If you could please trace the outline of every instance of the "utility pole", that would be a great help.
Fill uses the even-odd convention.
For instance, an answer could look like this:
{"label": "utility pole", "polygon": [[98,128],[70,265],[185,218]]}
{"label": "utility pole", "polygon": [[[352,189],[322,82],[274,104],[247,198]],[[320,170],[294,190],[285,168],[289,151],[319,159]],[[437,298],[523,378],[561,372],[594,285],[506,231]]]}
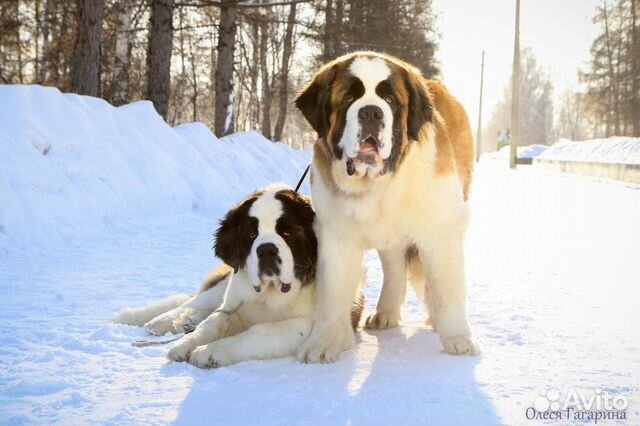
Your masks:
{"label": "utility pole", "polygon": [[481,134],[482,112],[483,86],[484,62],[485,54],[484,49],[482,52],[481,69],[480,90],[479,105],[478,122],[476,140],[476,162],[478,162],[480,157],[481,151]]}
{"label": "utility pole", "polygon": [[516,168],[517,160],[517,150],[520,140],[520,132],[519,101],[520,95],[519,91],[520,83],[520,54],[519,35],[520,13],[520,0],[516,0],[515,33],[513,67],[512,78],[512,94],[511,117],[510,159],[510,168]]}

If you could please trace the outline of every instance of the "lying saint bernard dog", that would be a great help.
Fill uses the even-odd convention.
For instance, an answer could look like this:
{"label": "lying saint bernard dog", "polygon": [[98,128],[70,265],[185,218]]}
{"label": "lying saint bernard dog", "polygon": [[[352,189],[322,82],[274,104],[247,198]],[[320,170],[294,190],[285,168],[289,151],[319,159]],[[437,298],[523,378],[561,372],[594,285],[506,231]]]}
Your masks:
{"label": "lying saint bernard dog", "polygon": [[425,300],[429,315],[428,324],[438,332],[446,353],[471,355],[478,352],[467,319],[463,253],[464,237],[468,220],[467,200],[472,177],[473,159],[472,135],[465,110],[441,83],[424,79],[418,69],[391,56],[369,52],[355,52],[341,57],[323,66],[297,97],[295,104],[319,136],[314,148],[311,175],[312,198],[317,217],[315,230],[318,238],[318,306],[311,335],[298,350],[298,358],[305,362],[334,362],[342,351],[353,346],[354,337],[349,320],[349,309],[363,280],[363,255],[366,249],[377,249],[383,266],[384,280],[376,312],[367,319],[366,326],[371,329],[385,329],[399,325],[408,279]]}
{"label": "lying saint bernard dog", "polygon": [[[315,214],[308,199],[281,185],[273,185],[251,195],[227,213],[215,235],[215,254],[226,263],[211,271],[196,296],[174,296],[145,307],[125,310],[111,319],[115,322],[144,326],[153,334],[177,333],[195,328],[193,332],[185,335],[169,351],[168,358],[175,361],[187,361],[199,367],[218,367],[248,360],[277,358],[294,355],[298,347],[310,334],[315,306],[315,276],[317,256],[317,242],[313,227]],[[357,302],[353,304],[352,327],[357,328],[364,302],[361,295]]]}

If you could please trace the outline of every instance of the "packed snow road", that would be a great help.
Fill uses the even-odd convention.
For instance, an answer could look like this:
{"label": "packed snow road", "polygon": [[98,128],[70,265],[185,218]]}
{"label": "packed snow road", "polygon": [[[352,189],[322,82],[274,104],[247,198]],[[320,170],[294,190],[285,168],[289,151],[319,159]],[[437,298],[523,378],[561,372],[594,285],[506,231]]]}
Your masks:
{"label": "packed snow road", "polygon": [[[211,234],[217,223],[215,215],[191,213],[113,223],[105,237],[77,241],[48,250],[5,247],[0,262],[0,319],[4,325],[0,340],[0,424],[177,424],[296,425],[535,424],[545,421],[526,417],[543,392],[555,387],[563,396],[571,392],[605,392],[628,404],[622,424],[640,424],[640,251],[640,189],[620,184],[594,181],[525,167],[513,172],[495,161],[484,161],[477,172],[471,197],[473,217],[466,246],[471,324],[484,352],[476,358],[445,356],[436,335],[422,328],[424,316],[420,303],[411,296],[405,308],[405,326],[384,332],[359,331],[357,348],[332,365],[302,365],[291,359],[246,363],[216,370],[199,370],[187,364],[169,364],[164,358],[166,347],[133,348],[130,342],[144,335],[140,329],[108,323],[109,315],[122,308],[141,304],[173,293],[194,291],[204,274],[216,263],[211,251]],[[367,312],[374,308],[382,276],[377,257],[368,255]],[[555,423],[585,423],[574,419]],[[610,419],[597,424],[617,422]]]}

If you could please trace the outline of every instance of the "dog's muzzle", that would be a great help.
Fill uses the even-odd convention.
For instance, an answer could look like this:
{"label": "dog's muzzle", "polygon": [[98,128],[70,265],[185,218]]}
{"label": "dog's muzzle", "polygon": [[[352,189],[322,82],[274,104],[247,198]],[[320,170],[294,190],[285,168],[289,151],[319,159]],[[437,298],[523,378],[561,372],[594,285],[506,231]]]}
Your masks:
{"label": "dog's muzzle", "polygon": [[258,268],[260,276],[278,276],[280,273],[280,266],[282,262],[279,255],[279,251],[276,245],[272,243],[264,243],[257,246],[256,252],[258,259]]}
{"label": "dog's muzzle", "polygon": [[369,105],[361,108],[358,112],[359,132],[358,139],[358,150],[355,156],[347,158],[346,166],[348,175],[353,176],[358,170],[364,167],[368,167],[379,170],[384,170],[384,163],[380,153],[381,144],[380,136],[384,127],[384,114],[380,107],[373,105]]}
{"label": "dog's muzzle", "polygon": [[263,243],[256,248],[256,252],[258,259],[258,273],[261,284],[254,286],[255,291],[259,293],[262,291],[262,286],[274,285],[275,287],[279,286],[282,293],[286,293],[290,291],[291,287],[291,283],[284,283],[279,279],[282,261],[280,257],[278,247],[272,243]]}

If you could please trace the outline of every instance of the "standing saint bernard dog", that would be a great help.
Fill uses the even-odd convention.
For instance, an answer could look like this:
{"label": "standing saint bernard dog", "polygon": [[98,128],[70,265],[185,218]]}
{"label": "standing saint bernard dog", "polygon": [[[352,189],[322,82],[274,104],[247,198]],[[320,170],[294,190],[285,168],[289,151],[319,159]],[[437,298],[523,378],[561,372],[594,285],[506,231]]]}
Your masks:
{"label": "standing saint bernard dog", "polygon": [[311,334],[298,351],[298,358],[305,362],[334,362],[343,350],[352,347],[354,338],[349,319],[349,309],[363,280],[363,256],[366,249],[377,249],[382,262],[384,280],[376,312],[367,319],[366,326],[370,329],[384,329],[398,326],[408,279],[425,300],[429,315],[428,324],[438,332],[446,354],[469,355],[479,353],[467,320],[463,253],[464,237],[468,220],[467,200],[472,177],[473,159],[473,141],[468,119],[462,105],[438,82],[426,80],[416,68],[391,56],[370,52],[355,52],[341,57],[323,66],[295,100],[296,105],[320,137],[314,147],[311,179],[312,199],[317,217],[315,226],[319,250],[317,281],[318,305]]}
{"label": "standing saint bernard dog", "polygon": [[[171,297],[142,308],[127,309],[113,317],[112,321],[133,325],[142,325],[153,334],[177,333],[190,330],[197,325],[194,331],[181,338],[169,351],[168,358],[175,361],[187,361],[198,367],[219,367],[247,360],[276,358],[294,355],[298,347],[310,334],[315,308],[315,278],[317,255],[317,241],[313,227],[315,215],[309,200],[287,187],[273,185],[251,195],[229,211],[221,223],[215,237],[215,254],[226,263],[211,271],[205,279],[197,295],[191,297],[184,295]],[[357,327],[364,304],[362,296],[352,305],[352,328]]]}

